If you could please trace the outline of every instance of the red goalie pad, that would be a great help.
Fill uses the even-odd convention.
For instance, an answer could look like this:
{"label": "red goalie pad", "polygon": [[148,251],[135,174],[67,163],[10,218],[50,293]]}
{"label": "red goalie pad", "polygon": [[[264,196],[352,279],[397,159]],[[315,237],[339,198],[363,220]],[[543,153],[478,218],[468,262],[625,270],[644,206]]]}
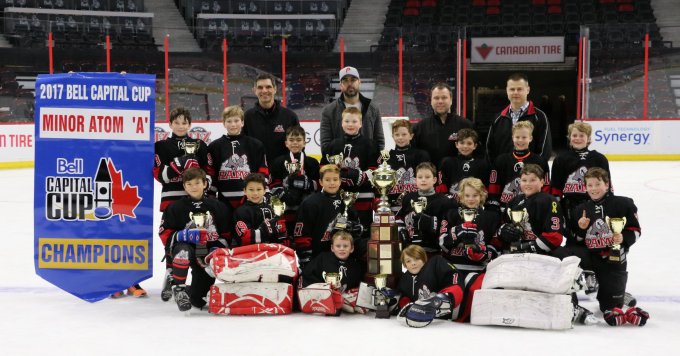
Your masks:
{"label": "red goalie pad", "polygon": [[216,278],[222,281],[230,283],[253,282],[292,282],[298,275],[298,264],[296,255],[293,249],[279,244],[254,244],[231,249],[223,248],[214,251],[206,257],[206,261],[212,269]]}
{"label": "red goalie pad", "polygon": [[343,305],[343,298],[340,292],[331,289],[330,284],[324,283],[315,283],[298,290],[298,296],[302,312],[307,313],[319,313],[329,315],[336,315],[338,311],[340,311]]}
{"label": "red goalie pad", "polygon": [[209,295],[209,304],[208,309],[210,313],[215,314],[238,315],[258,315],[291,314],[293,303],[292,297],[293,293],[293,285],[285,283],[262,283],[252,282],[248,283],[225,284],[221,283],[212,286]]}

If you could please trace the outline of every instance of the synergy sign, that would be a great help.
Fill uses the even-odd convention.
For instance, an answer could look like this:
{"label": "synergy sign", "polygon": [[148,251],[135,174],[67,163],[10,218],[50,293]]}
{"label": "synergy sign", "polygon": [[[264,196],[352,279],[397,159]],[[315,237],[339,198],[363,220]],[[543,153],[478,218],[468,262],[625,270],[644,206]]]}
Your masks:
{"label": "synergy sign", "polygon": [[153,209],[153,183],[152,170],[154,150],[154,107],[155,101],[154,76],[111,73],[71,73],[66,74],[38,76],[36,84],[35,137],[35,268],[38,275],[68,292],[88,301],[97,301],[150,277],[152,273]]}

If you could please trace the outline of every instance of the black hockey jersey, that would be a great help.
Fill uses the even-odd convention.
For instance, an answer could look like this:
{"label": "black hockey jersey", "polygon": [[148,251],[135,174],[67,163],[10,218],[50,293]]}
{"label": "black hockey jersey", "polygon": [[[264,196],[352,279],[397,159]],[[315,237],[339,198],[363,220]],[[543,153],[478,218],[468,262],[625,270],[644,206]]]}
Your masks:
{"label": "black hockey jersey", "polygon": [[[521,223],[524,230],[524,235],[521,241],[530,241],[535,240],[542,253],[546,254],[555,249],[565,244],[564,230],[566,225],[560,205],[554,197],[544,192],[539,192],[528,197],[523,194],[517,195],[508,205],[508,210],[518,210],[527,209],[528,217]],[[494,240],[498,247],[508,251],[509,246],[505,246],[498,241]],[[508,214],[504,215],[505,222],[509,222]]]}
{"label": "black hockey jersey", "polygon": [[[436,255],[429,259],[422,268],[418,274],[414,275],[407,271],[403,273],[399,282],[398,287],[401,294],[401,299],[399,303],[402,307],[407,301],[414,301],[427,298],[440,292],[451,293],[450,288],[456,286],[462,289],[462,283],[454,266],[450,263],[446,261],[443,257]],[[461,303],[458,299],[454,304]]]}
{"label": "black hockey jersey", "polygon": [[211,143],[208,147],[208,154],[209,164],[211,168],[208,173],[212,176],[213,184],[217,189],[219,193],[219,199],[229,204],[234,208],[238,207],[242,202],[244,194],[244,185],[243,180],[249,173],[262,173],[265,177],[269,178],[269,172],[263,144],[258,140],[242,134],[235,136],[224,135]]}
{"label": "black hockey jersey", "polygon": [[275,100],[272,108],[268,109],[264,109],[257,103],[245,112],[244,119],[243,134],[257,139],[264,144],[267,160],[272,161],[287,151],[284,143],[286,138],[286,131],[289,127],[299,125],[297,114],[293,111],[282,106],[280,102]]}
{"label": "black hockey jersey", "polygon": [[[315,158],[307,156],[302,152],[294,154],[287,150],[286,154],[280,156],[270,163],[271,180],[270,187],[272,194],[282,197],[282,201],[286,203],[286,210],[283,217],[286,222],[288,231],[293,231],[296,221],[296,215],[299,204],[308,196],[319,190],[319,171],[320,167],[319,163]],[[309,180],[312,185],[311,191],[302,191],[298,190],[293,187],[284,187],[283,182],[286,177],[290,175],[286,168],[285,163],[301,162],[301,171],[296,175],[305,175]]]}
{"label": "black hockey jersey", "polygon": [[[623,237],[622,248],[625,252],[637,241],[641,234],[641,230],[637,214],[637,208],[631,198],[620,196],[616,196],[609,192],[603,198],[598,201],[588,201],[578,206],[572,210],[572,217],[570,224],[574,233],[575,237],[571,242],[584,245],[594,252],[604,256],[608,256],[613,234],[606,222],[606,217],[613,218],[617,218],[626,217],[626,223],[622,232]],[[584,209],[586,213],[586,217],[590,219],[590,224],[587,229],[583,230],[578,227],[578,221],[583,215]]]}
{"label": "black hockey jersey", "polygon": [[[388,192],[388,197],[392,210],[396,213],[401,206],[397,200],[402,193],[417,192],[416,179],[416,167],[421,163],[430,161],[429,155],[426,151],[409,146],[397,147],[389,151],[389,156],[388,163],[391,168],[396,171],[397,182],[393,188]],[[377,164],[382,164],[382,157],[379,157]]]}
{"label": "black hockey jersey", "polygon": [[542,157],[532,152],[526,150],[524,151],[515,151],[499,155],[494,162],[491,169],[488,188],[489,196],[489,201],[493,201],[500,202],[500,206],[504,206],[521,193],[520,183],[521,171],[526,164],[536,164],[542,167],[545,173],[545,183],[543,190],[549,192],[549,166]]}
{"label": "black hockey jersey", "polygon": [[[496,249],[492,244],[493,238],[498,230],[501,220],[500,215],[496,212],[479,208],[476,216],[472,223],[477,225],[478,238],[475,242],[479,245],[483,245],[488,249]],[[457,243],[454,248],[447,251],[444,249],[444,254],[447,260],[454,264],[457,269],[463,271],[479,271],[483,270],[488,260],[484,259],[477,261],[469,259],[466,253],[466,248],[463,241],[453,239]],[[452,209],[447,212],[441,224],[441,235],[447,235],[455,237],[454,227],[465,223],[460,214],[460,209]]]}
{"label": "black hockey jersey", "polygon": [[341,273],[341,291],[357,288],[362,280],[365,272],[365,263],[361,262],[351,254],[347,260],[340,260],[330,251],[325,251],[317,256],[304,266],[302,273],[302,286],[305,287],[314,283],[324,283],[323,273]]}
{"label": "black hockey jersey", "polygon": [[439,185],[437,189],[438,192],[446,192],[452,196],[454,200],[458,201],[458,185],[460,181],[465,178],[472,177],[480,179],[486,188],[489,186],[490,167],[487,161],[483,158],[475,158],[474,155],[469,157],[459,154],[455,157],[446,157],[442,162],[439,172]]}
{"label": "black hockey jersey", "polygon": [[154,178],[162,184],[162,188],[160,210],[162,212],[173,202],[178,200],[182,197],[187,195],[183,187],[181,175],[182,172],[175,169],[170,165],[174,158],[185,155],[184,148],[187,142],[196,142],[199,144],[198,149],[195,154],[199,164],[203,170],[208,170],[208,151],[206,142],[186,136],[180,137],[173,134],[169,138],[155,142],[155,155],[153,171]]}
{"label": "black hockey jersey", "polygon": [[[458,204],[448,195],[440,193],[435,193],[428,195],[423,195],[419,192],[407,193],[402,202],[402,207],[396,215],[397,224],[404,226],[412,241],[416,236],[422,240],[420,244],[427,252],[435,252],[440,250],[439,243],[439,234],[441,227],[441,222],[447,211],[458,208]],[[416,214],[412,207],[412,202],[417,201],[420,197],[424,197],[427,201],[427,205],[423,213],[433,218],[433,224],[421,224],[417,226],[414,218]]]}
{"label": "black hockey jersey", "polygon": [[589,168],[598,167],[602,168],[609,172],[609,164],[607,158],[597,151],[585,149],[581,150],[571,149],[558,155],[553,162],[551,180],[551,194],[555,196],[569,201],[568,206],[572,208],[590,199],[586,193],[585,174]]}
{"label": "black hockey jersey", "polygon": [[187,228],[192,228],[192,221],[190,217],[190,213],[210,213],[210,217],[206,219],[205,227],[208,232],[208,239],[207,246],[208,250],[214,247],[227,247],[230,239],[232,213],[230,207],[219,201],[214,199],[206,198],[196,201],[186,195],[179,200],[169,205],[167,209],[163,213],[159,229],[159,236],[165,246],[172,239],[175,232]]}
{"label": "black hockey jersey", "polygon": [[261,235],[259,228],[265,219],[269,220],[273,218],[274,214],[269,204],[263,202],[259,204],[246,200],[247,201],[235,210],[233,215],[234,237],[232,246],[243,246],[258,243],[273,243],[277,241],[267,241],[266,237]]}

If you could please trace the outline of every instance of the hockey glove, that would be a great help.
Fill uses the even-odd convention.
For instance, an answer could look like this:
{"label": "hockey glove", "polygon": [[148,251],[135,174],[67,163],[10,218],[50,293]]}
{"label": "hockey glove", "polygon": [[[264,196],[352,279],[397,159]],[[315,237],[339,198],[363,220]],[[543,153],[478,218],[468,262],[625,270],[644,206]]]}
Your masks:
{"label": "hockey glove", "polygon": [[482,245],[475,244],[466,248],[466,254],[469,259],[473,261],[477,261],[477,262],[485,260],[487,256],[487,251],[486,246],[482,244]]}
{"label": "hockey glove", "polygon": [[499,235],[501,240],[506,243],[510,243],[519,241],[522,235],[522,230],[517,226],[513,224],[507,223],[502,225],[499,231]]}
{"label": "hockey glove", "polygon": [[402,309],[399,316],[405,318],[403,319],[408,326],[417,328],[424,327],[430,324],[436,316],[445,314],[447,311],[450,312],[451,298],[448,294],[440,293],[437,295],[411,303]]}
{"label": "hockey glove", "polygon": [[423,213],[414,215],[414,222],[417,229],[422,232],[429,233],[433,233],[437,232],[437,217],[428,215]]}
{"label": "hockey glove", "polygon": [[466,245],[472,245],[478,243],[479,235],[477,229],[477,225],[471,222],[466,222],[462,224],[454,227],[455,237]]}
{"label": "hockey glove", "polygon": [[616,308],[616,307],[609,310],[604,311],[603,316],[605,321],[611,326],[620,326],[626,323],[626,315],[620,308]]}
{"label": "hockey glove", "polygon": [[536,241],[528,241],[524,242],[516,242],[511,245],[511,249],[510,249],[512,253],[536,253],[543,250],[537,245]]}
{"label": "hockey glove", "polygon": [[294,175],[289,176],[289,186],[295,189],[296,189],[307,192],[313,190],[313,184],[311,180],[305,175],[298,175],[294,174]]}
{"label": "hockey glove", "polygon": [[399,226],[398,229],[398,233],[399,241],[403,242],[407,242],[410,241],[410,237],[406,228],[402,226]]}
{"label": "hockey glove", "polygon": [[340,174],[342,184],[347,187],[360,186],[363,182],[365,175],[361,170],[347,167],[342,167]]}
{"label": "hockey glove", "polygon": [[649,313],[638,307],[631,307],[626,310],[625,314],[627,322],[633,325],[640,326],[644,326],[649,318]]}
{"label": "hockey glove", "polygon": [[185,170],[191,168],[198,168],[200,167],[196,156],[192,154],[193,155],[184,155],[179,157],[175,157],[171,163],[170,162],[170,166],[176,173],[181,174]]}
{"label": "hockey glove", "polygon": [[176,236],[176,242],[182,242],[192,244],[194,245],[199,244],[205,244],[207,241],[207,231],[200,229],[189,229],[187,228],[182,230],[177,231]]}

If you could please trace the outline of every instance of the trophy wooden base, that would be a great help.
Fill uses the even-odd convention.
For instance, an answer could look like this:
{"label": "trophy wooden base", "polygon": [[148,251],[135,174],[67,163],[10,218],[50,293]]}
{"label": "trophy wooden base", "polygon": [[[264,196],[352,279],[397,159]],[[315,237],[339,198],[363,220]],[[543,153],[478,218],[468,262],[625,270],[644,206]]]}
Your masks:
{"label": "trophy wooden base", "polygon": [[368,265],[365,281],[370,285],[375,285],[375,275],[382,274],[388,275],[386,286],[390,288],[396,288],[402,272],[402,266],[400,261],[401,245],[398,239],[397,227],[393,213],[389,211],[387,212],[376,212],[371,227],[371,232],[370,239],[367,244],[367,261]]}

